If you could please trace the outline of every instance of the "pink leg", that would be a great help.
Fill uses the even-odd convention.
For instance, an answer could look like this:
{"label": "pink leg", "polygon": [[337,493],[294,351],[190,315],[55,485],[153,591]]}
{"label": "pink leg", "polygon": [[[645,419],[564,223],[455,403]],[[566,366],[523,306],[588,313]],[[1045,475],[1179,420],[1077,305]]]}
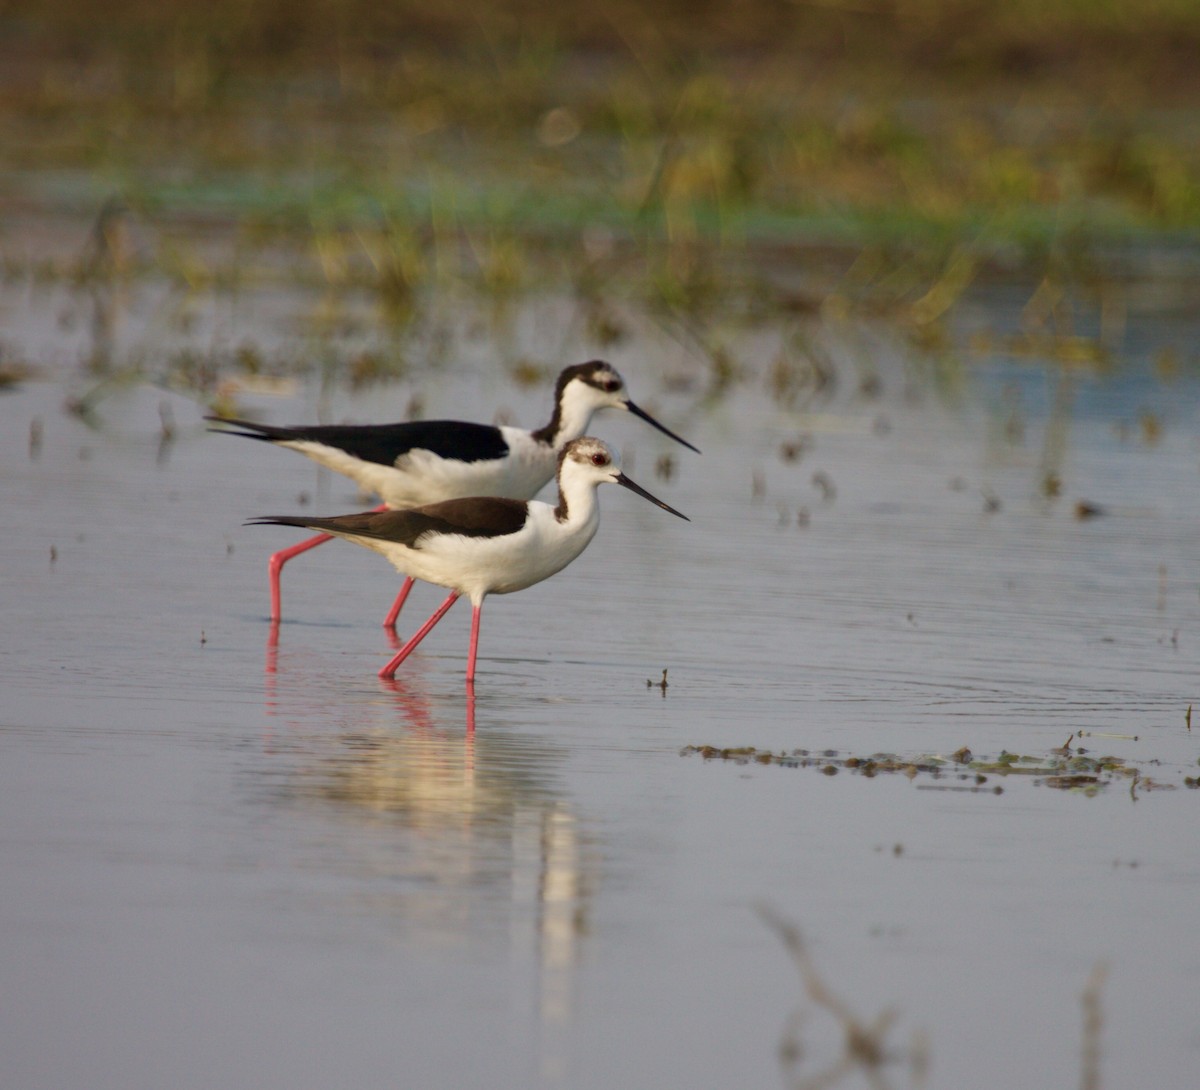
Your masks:
{"label": "pink leg", "polygon": [[273,554],[269,561],[269,571],[271,602],[271,613],[270,620],[274,623],[278,623],[281,617],[281,598],[280,577],[283,566],[288,560],[332,539],[332,535],[320,534]]}
{"label": "pink leg", "polygon": [[394,630],[397,618],[414,583],[414,579],[407,576],[383,624],[383,628]]}
{"label": "pink leg", "polygon": [[472,626],[466,679],[467,683],[473,686],[474,681],[481,611],[481,605],[475,605],[473,611]]}
{"label": "pink leg", "polygon": [[379,677],[388,680],[393,678],[398,667],[409,655],[445,614],[459,597],[459,592],[453,591],[442,604],[425,623],[407,642],[396,655],[379,673]]}
{"label": "pink leg", "polygon": [[[291,559],[332,539],[332,535],[319,534],[288,548],[274,553],[269,559],[269,574],[271,601],[271,622],[278,622],[281,618],[281,595],[280,578],[283,566]],[[388,510],[387,505],[382,504],[371,510],[376,511]]]}

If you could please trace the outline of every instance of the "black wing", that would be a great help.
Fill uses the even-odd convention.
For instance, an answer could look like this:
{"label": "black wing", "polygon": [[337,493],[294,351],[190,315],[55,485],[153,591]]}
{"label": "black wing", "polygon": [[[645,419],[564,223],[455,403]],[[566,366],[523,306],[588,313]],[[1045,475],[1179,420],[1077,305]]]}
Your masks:
{"label": "black wing", "polygon": [[498,537],[517,532],[525,525],[529,505],[522,501],[490,497],[474,497],[453,500],[411,509],[346,515],[326,518],[299,516],[265,516],[248,521],[246,525],[283,525],[307,528],[320,532],[398,542],[412,548],[419,548],[421,538],[429,534],[458,534],[470,537]]}
{"label": "black wing", "polygon": [[459,421],[419,421],[379,425],[273,426],[237,419],[210,416],[206,419],[244,430],[225,433],[272,442],[312,441],[341,450],[364,461],[390,466],[405,454],[418,449],[428,451],[440,457],[468,462],[491,460],[505,457],[510,450],[499,429],[493,426]]}

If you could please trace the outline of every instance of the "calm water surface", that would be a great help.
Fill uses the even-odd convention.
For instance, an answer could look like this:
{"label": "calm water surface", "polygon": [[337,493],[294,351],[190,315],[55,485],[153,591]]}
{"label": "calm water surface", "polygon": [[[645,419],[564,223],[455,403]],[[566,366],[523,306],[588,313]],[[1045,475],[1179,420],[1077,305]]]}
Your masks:
{"label": "calm water surface", "polygon": [[[288,566],[279,647],[267,649],[265,556],[292,540],[284,530],[240,526],[251,515],[294,511],[303,492],[325,513],[360,507],[350,486],[288,453],[206,433],[189,399],[137,385],[106,398],[97,430],[60,411],[65,392],[81,384],[57,300],[5,295],[9,340],[48,368],[0,399],[3,698],[0,702],[0,1084],[28,1090],[336,1086],[772,1087],[782,1085],[777,1052],[797,1011],[807,1076],[838,1059],[842,1028],[809,998],[780,941],[755,912],[764,903],[800,927],[826,984],[865,1021],[894,1007],[887,1085],[911,1085],[904,1055],[925,1035],[931,1087],[1076,1086],[1082,1069],[1083,989],[1096,966],[1107,966],[1100,1043],[1103,1086],[1191,1086],[1200,1059],[1197,804],[1200,731],[1187,732],[1199,647],[1196,381],[1081,380],[1067,434],[1061,500],[1038,498],[1038,460],[1050,394],[1044,371],[981,362],[956,401],[907,396],[902,362],[881,349],[882,399],[837,398],[809,416],[775,406],[760,381],[707,405],[696,390],[668,393],[659,375],[682,368],[682,350],[657,341],[611,353],[636,398],[705,451],[696,458],[623,416],[593,426],[625,450],[630,475],[693,518],[688,526],[616,488],[602,492],[603,526],[590,551],[557,579],[485,608],[473,735],[462,681],[470,610],[454,610],[389,687],[374,676],[391,651],[379,624],[399,580],[379,557],[336,542]],[[852,754],[1049,753],[1082,730],[1075,743],[1134,762],[1163,790],[1059,792],[1024,778],[965,780],[836,774],[680,756],[693,743]],[[499,404],[532,425],[547,416],[547,390],[517,389],[465,352],[462,364],[357,398],[300,385],[289,397],[244,397],[272,421],[398,418],[416,389],[428,415],[488,419]],[[1023,399],[1025,441],[999,443],[997,423],[1015,388]],[[442,596],[429,586],[415,592],[400,627],[420,619]],[[1145,443],[1135,426],[1142,407],[1160,414],[1162,437]],[[171,403],[179,438],[159,452],[159,410]],[[534,322],[522,333],[544,357],[551,343]],[[778,450],[801,435],[810,445],[791,463]],[[1101,518],[1073,518],[1079,499],[1103,506]],[[664,480],[655,462],[670,452],[677,472]]]}

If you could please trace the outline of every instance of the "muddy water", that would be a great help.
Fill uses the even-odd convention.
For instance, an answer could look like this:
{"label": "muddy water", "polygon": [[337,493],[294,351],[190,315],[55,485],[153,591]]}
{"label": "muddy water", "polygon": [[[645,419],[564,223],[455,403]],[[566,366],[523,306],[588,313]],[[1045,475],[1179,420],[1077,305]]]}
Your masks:
{"label": "muddy water", "polygon": [[[907,1087],[914,1053],[927,1055],[929,1087],[1075,1086],[1085,1068],[1083,990],[1102,964],[1098,1045],[1103,1086],[1187,1086],[1200,1058],[1197,795],[1200,724],[1189,734],[1199,640],[1196,381],[1148,379],[1150,348],[1117,377],[1077,380],[1060,464],[1064,495],[1049,503],[1038,492],[1053,369],[979,360],[952,400],[915,387],[900,353],[877,341],[881,397],[839,396],[809,414],[779,408],[756,379],[714,402],[663,388],[660,373],[688,374],[686,353],[653,337],[610,354],[640,400],[705,451],[696,458],[621,417],[595,426],[627,452],[629,474],[693,518],[688,526],[616,488],[602,493],[603,527],[589,552],[559,578],[486,607],[475,706],[468,710],[462,677],[470,611],[454,610],[389,688],[374,675],[391,650],[379,626],[398,579],[378,557],[336,542],[288,566],[279,646],[267,648],[265,556],[291,539],[284,530],[241,527],[247,516],[297,510],[302,492],[323,512],[356,509],[352,488],[287,453],[205,433],[191,398],[136,383],[104,398],[95,428],[61,410],[65,394],[87,387],[76,362],[87,330],[63,321],[63,297],[7,293],[5,341],[44,367],[0,400],[3,697],[0,701],[1,1085],[18,1087],[778,1086],[780,1046],[798,1012],[803,1077],[838,1064],[845,1027],[810,996],[759,903],[798,925],[824,983],[864,1022],[893,1007],[881,1076]],[[272,420],[389,419],[420,392],[428,415],[489,419],[497,405],[541,423],[548,396],[481,369],[486,342],[451,364],[361,397],[300,382],[284,396],[244,395]],[[995,773],[862,775],[681,756],[689,744],[829,754],[819,765],[882,752],[913,761],[960,749],[1048,757],[1067,742],[1138,768],[1089,794]],[[532,320],[520,332],[534,357],[594,355]],[[279,327],[247,306],[232,334],[271,339]],[[401,627],[441,599],[428,586],[414,593]],[[162,402],[171,405],[177,439],[160,447]],[[1075,518],[1079,500],[1103,508],[1098,518]],[[804,452],[789,462],[780,447],[804,437]],[[1137,425],[1143,409],[1161,426],[1149,437]],[[668,481],[655,466],[669,452],[677,470]]]}

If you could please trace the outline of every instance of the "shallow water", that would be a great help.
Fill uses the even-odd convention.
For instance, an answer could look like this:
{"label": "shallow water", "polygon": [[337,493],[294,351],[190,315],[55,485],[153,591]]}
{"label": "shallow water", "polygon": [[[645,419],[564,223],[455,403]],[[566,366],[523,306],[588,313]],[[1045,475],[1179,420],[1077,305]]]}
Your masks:
{"label": "shallow water", "polygon": [[[7,291],[7,338],[45,369],[0,399],[4,695],[0,712],[0,916],[7,939],[0,954],[0,1085],[19,1087],[768,1086],[780,1085],[779,1047],[797,1010],[809,1077],[840,1056],[843,1028],[811,999],[759,904],[798,925],[824,981],[863,1021],[895,1008],[883,1078],[906,1087],[914,1034],[928,1039],[929,1087],[1074,1086],[1083,1067],[1083,991],[1097,964],[1107,966],[1099,1037],[1103,1086],[1187,1086],[1200,1056],[1195,908],[1200,882],[1193,790],[1200,735],[1188,732],[1199,627],[1196,379],[1149,380],[1150,345],[1119,377],[1079,379],[1057,503],[1038,497],[1038,454],[1052,383],[1044,366],[979,360],[955,402],[913,392],[898,353],[875,341],[883,398],[838,397],[808,415],[775,407],[758,381],[714,401],[663,389],[659,373],[686,370],[682,349],[652,340],[609,353],[640,401],[706,452],[696,458],[629,419],[598,419],[593,429],[623,447],[630,475],[693,519],[688,526],[617,488],[602,492],[603,526],[590,551],[552,582],[487,603],[474,708],[468,709],[462,678],[470,611],[459,605],[388,687],[374,676],[391,651],[379,624],[399,580],[378,557],[337,542],[296,560],[284,571],[284,621],[277,649],[267,647],[265,559],[288,532],[240,525],[248,516],[296,510],[301,492],[328,513],[361,507],[350,486],[288,453],[206,433],[190,398],[136,384],[104,399],[97,430],[61,410],[64,392],[81,388],[79,325],[61,321],[62,298]],[[1119,778],[1093,795],[1054,790],[1028,777],[833,774],[680,755],[697,744],[850,755],[1048,754],[1072,743],[1138,765],[1141,781]],[[541,424],[548,395],[479,371],[482,343],[451,365],[357,397],[300,383],[289,397],[245,397],[274,421],[395,418],[416,390],[428,415],[489,419],[498,404]],[[1000,442],[997,421],[1014,388],[1022,392],[1025,441]],[[278,336],[275,321],[245,307],[227,335]],[[536,359],[560,349],[543,319],[519,326]],[[420,587],[400,623],[412,625],[442,597]],[[1160,414],[1162,436],[1146,443],[1135,426],[1143,407]],[[160,449],[160,404],[171,404],[179,435]],[[812,445],[792,464],[778,450],[801,434]],[[1102,506],[1099,518],[1074,518],[1079,499]],[[662,480],[655,460],[670,452],[677,474]]]}

